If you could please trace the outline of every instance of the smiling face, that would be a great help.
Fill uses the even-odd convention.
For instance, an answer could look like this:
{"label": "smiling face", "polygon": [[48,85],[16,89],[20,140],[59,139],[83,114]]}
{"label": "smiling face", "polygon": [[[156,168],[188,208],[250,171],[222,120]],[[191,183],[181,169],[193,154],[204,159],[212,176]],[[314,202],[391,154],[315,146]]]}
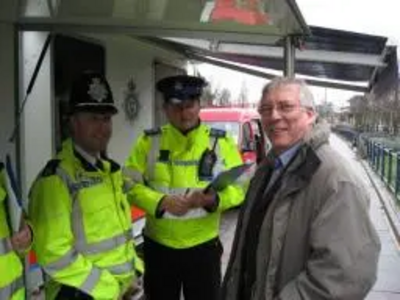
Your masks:
{"label": "smiling face", "polygon": [[304,138],[306,134],[310,131],[316,116],[313,109],[302,106],[300,99],[301,90],[299,84],[290,83],[275,86],[271,89],[264,93],[259,105],[259,110],[264,130],[271,142],[275,153],[279,154],[285,151]]}
{"label": "smiling face", "polygon": [[71,119],[71,123],[73,135],[74,142],[84,149],[85,151],[94,156],[98,155],[101,152],[106,150],[109,141],[111,137],[112,131],[112,113],[99,113],[83,112],[79,112],[72,115]]}

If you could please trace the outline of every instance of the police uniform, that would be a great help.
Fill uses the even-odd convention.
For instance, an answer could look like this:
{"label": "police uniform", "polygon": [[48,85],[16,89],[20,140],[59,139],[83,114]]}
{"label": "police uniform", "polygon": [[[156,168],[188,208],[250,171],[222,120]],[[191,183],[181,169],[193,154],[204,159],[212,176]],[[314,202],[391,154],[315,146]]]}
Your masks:
{"label": "police uniform", "polygon": [[10,240],[10,234],[11,234],[9,225],[7,221],[6,203],[5,203],[7,195],[5,182],[4,165],[0,162],[0,271],[0,299],[21,300],[25,299],[25,291],[23,281],[23,265],[21,259],[18,255],[12,248]]}
{"label": "police uniform", "polygon": [[[93,162],[70,138],[64,142],[62,149],[53,160],[49,161],[34,183],[30,193],[29,211],[35,230],[34,250],[36,251],[38,261],[46,274],[46,299],[119,299],[134,281],[136,257],[131,229],[130,207],[123,189],[123,182],[120,165],[110,159],[102,157]],[[117,113],[108,83],[102,75],[94,73],[85,73],[73,84],[70,95],[71,113],[82,111],[104,113],[108,112]]]}
{"label": "police uniform", "polygon": [[[186,300],[210,300],[217,299],[221,276],[220,263],[222,248],[218,237],[221,212],[231,207],[239,205],[243,199],[243,191],[240,186],[232,185],[219,192],[214,207],[190,209],[183,217],[160,211],[160,205],[165,195],[184,194],[191,190],[204,189],[213,177],[223,170],[241,164],[241,159],[234,141],[224,131],[212,129],[201,124],[184,134],[169,123],[159,128],[145,131],[132,150],[126,164],[126,175],[132,179],[132,187],[129,193],[134,203],[146,212],[146,225],[144,231],[144,250],[145,270],[144,283],[146,296],[152,300],[179,300],[182,288]],[[198,101],[205,83],[202,79],[190,76],[175,76],[164,79],[157,83],[157,89],[163,93],[165,101],[177,105],[189,100]]]}

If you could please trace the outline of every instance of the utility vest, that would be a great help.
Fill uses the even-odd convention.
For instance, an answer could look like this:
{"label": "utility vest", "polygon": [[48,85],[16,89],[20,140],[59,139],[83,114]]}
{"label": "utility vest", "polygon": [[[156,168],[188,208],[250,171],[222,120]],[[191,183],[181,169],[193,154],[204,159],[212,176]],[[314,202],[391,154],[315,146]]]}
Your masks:
{"label": "utility vest", "polygon": [[[138,141],[137,146],[131,154],[127,164],[127,174],[134,182],[131,194],[139,206],[147,212],[154,212],[156,204],[152,201],[146,201],[145,199],[157,197],[158,204],[163,195],[183,195],[194,190],[203,190],[218,173],[241,163],[236,146],[228,141],[224,131],[212,129],[202,125],[190,132],[185,136],[172,126],[168,124],[159,129],[147,131]],[[146,214],[146,226],[144,232],[145,236],[159,243],[172,248],[181,249],[192,247],[203,243],[217,237],[219,233],[220,210],[210,212],[203,208],[190,209],[184,216],[176,216],[166,212],[160,217],[150,213]],[[207,178],[199,176],[199,166],[201,158],[207,149],[214,149],[216,156],[211,176]],[[242,199],[242,192],[240,188],[230,187],[227,196],[237,205]],[[138,161],[136,157],[145,157],[144,161]],[[231,200],[222,198],[223,203]],[[130,159],[138,163],[130,164]],[[225,143],[224,149],[221,148],[221,143]]]}
{"label": "utility vest", "polygon": [[[31,210],[32,219],[38,222],[42,209],[35,208],[39,200],[49,204],[54,199],[40,199],[36,195],[46,195],[46,190],[60,188],[59,194],[56,189],[48,195],[58,194],[58,200],[68,206],[71,212],[66,218],[60,217],[57,221],[51,222],[51,211],[44,213],[50,215],[44,228],[40,228],[36,240],[36,252],[38,259],[44,270],[50,287],[48,294],[50,300],[56,295],[60,286],[59,281],[64,284],[72,286],[91,295],[96,299],[114,299],[130,285],[134,277],[135,271],[135,253],[131,228],[130,215],[130,206],[122,189],[123,183],[119,167],[113,162],[103,160],[104,170],[99,170],[78,157],[72,149],[71,142],[66,142],[58,160],[54,160],[47,165],[48,174],[42,174],[31,192],[33,202]],[[54,248],[54,252],[59,251],[60,245],[65,245],[62,256],[54,258],[46,256]],[[46,228],[59,234],[45,233]],[[62,211],[53,213],[61,215],[67,213]],[[47,245],[41,247],[40,243],[47,241]],[[72,229],[65,232],[60,236],[63,229]]]}
{"label": "utility vest", "polygon": [[6,200],[7,194],[5,188],[3,172],[4,172],[4,167],[0,162],[0,299],[20,300],[25,299],[25,293],[23,275],[23,265],[21,259],[12,248],[10,238],[10,229],[7,221],[8,219],[6,208]]}

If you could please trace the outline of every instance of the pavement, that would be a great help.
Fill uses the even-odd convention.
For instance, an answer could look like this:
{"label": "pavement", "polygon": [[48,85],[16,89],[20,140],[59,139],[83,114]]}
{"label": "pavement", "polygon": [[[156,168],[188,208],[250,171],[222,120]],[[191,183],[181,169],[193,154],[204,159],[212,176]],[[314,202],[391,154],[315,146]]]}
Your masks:
{"label": "pavement", "polygon": [[380,238],[382,247],[379,260],[377,280],[366,300],[400,300],[400,240],[398,239],[400,230],[400,217],[399,209],[395,204],[395,200],[393,195],[386,187],[379,177],[371,168],[368,162],[359,158],[359,156],[350,148],[348,143],[334,135],[331,138],[331,144],[351,163],[354,170],[366,183],[370,196],[370,215]]}
{"label": "pavement", "polygon": [[223,244],[224,250],[221,260],[222,272],[224,274],[229,261],[230,251],[231,253],[231,248],[234,237],[236,226],[237,218],[239,210],[237,207],[224,213],[221,223],[220,230],[220,237]]}

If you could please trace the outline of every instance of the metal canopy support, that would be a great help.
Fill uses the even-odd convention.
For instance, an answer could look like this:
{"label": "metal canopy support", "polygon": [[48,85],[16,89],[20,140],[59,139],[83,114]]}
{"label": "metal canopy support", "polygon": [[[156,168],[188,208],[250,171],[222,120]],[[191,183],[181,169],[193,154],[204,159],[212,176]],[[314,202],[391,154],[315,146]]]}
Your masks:
{"label": "metal canopy support", "polygon": [[235,41],[253,44],[262,39],[266,39],[266,43],[270,44],[274,44],[283,37],[277,30],[273,29],[269,32],[254,30],[251,32],[247,31],[222,28],[214,28],[204,26],[200,28],[194,25],[188,25],[184,28],[177,23],[164,24],[153,22],[140,21],[117,18],[102,19],[98,18],[56,18],[34,17],[25,17],[18,20],[17,25],[19,30],[24,31],[41,31],[63,33],[93,33],[116,34],[129,34],[134,36],[171,37],[191,38],[196,39],[208,39],[222,41]]}
{"label": "metal canopy support", "polygon": [[[369,90],[371,90],[374,83],[382,66],[375,66],[374,70],[371,76],[368,84]],[[388,64],[384,63],[386,55],[388,54],[388,48],[385,48],[380,57],[380,61],[381,60],[384,67],[388,66],[386,65]]]}
{"label": "metal canopy support", "polygon": [[[221,67],[236,71],[245,73],[251,75],[270,80],[278,76],[274,73],[269,73],[264,71],[260,71],[246,66],[236,64],[226,61],[211,58],[204,56],[191,53],[187,53],[188,58],[198,61],[215,65]],[[359,85],[348,83],[350,84],[339,82],[334,82],[319,80],[315,79],[303,78],[307,83],[313,86],[330,88],[341,89],[358,92],[368,92],[368,87]]]}
{"label": "metal canopy support", "polygon": [[284,52],[284,76],[289,77],[294,77],[295,75],[295,49],[296,51],[293,41],[293,37],[288,35],[285,39]]}
{"label": "metal canopy support", "polygon": [[[169,43],[160,43],[160,39],[148,38],[140,38],[132,36],[133,38],[152,45],[157,45],[166,50],[185,55],[187,58],[225,68],[270,80],[278,76],[276,72],[269,72],[264,68],[259,68],[245,64],[236,63],[229,60],[214,57],[208,53],[199,51],[190,46],[186,49]],[[368,92],[368,87],[359,84],[347,83],[346,82],[322,80],[310,78],[304,78],[309,84],[315,86],[348,90],[358,92]]]}
{"label": "metal canopy support", "polygon": [[[211,48],[214,53],[241,55],[248,56],[283,59],[284,55],[284,49],[281,47],[258,44],[241,44],[237,43],[220,41],[217,48],[212,48],[210,41],[206,40],[182,38],[162,38],[165,40],[174,42],[190,48],[209,51]],[[324,50],[299,49],[295,49],[295,61],[331,63],[337,63],[349,65],[354,65],[378,67],[385,67],[386,65],[383,59],[383,55],[368,54],[364,53],[348,52]]]}

